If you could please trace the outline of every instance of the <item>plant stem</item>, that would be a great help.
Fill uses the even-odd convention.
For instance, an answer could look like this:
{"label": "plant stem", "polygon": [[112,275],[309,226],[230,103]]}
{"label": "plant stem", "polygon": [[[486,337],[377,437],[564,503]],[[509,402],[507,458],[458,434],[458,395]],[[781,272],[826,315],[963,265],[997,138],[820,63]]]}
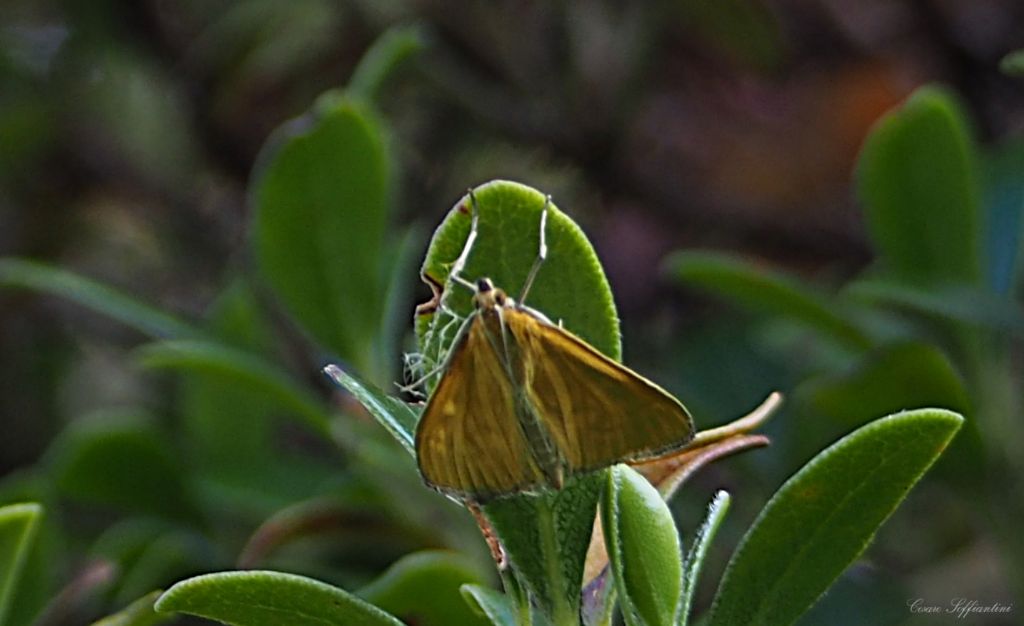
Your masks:
{"label": "plant stem", "polygon": [[553,508],[549,503],[538,507],[538,526],[541,544],[539,548],[543,556],[552,602],[551,612],[552,626],[579,626],[579,620],[566,595],[566,586],[555,531],[555,518]]}

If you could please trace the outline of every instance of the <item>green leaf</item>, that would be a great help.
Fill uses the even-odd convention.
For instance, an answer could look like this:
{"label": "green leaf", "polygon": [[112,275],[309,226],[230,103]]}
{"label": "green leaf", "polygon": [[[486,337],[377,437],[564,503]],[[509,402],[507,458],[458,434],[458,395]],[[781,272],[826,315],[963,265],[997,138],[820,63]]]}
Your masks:
{"label": "green leaf", "polygon": [[[192,363],[182,354],[167,354],[174,363],[165,364],[181,372],[177,408],[185,430],[185,442],[191,464],[200,478],[197,491],[202,499],[254,524],[298,499],[312,495],[337,472],[321,456],[280,446],[281,423],[312,418],[322,424],[328,408],[319,395],[267,358],[275,353],[273,330],[247,282],[236,278],[212,302],[202,328],[211,336],[232,350],[224,351],[214,348],[206,355],[202,349],[193,355],[199,363]],[[323,427],[313,426],[315,432],[323,433]],[[245,353],[238,358],[233,357],[240,351]]]}
{"label": "green leaf", "polygon": [[798,424],[801,438],[808,443],[796,453],[805,458],[820,448],[823,443],[864,424],[874,416],[887,415],[909,406],[935,406],[963,413],[968,410],[970,403],[961,377],[943,353],[932,345],[905,341],[887,346],[866,356],[847,370],[810,379],[800,386],[795,393],[797,404],[806,407],[806,423]]}
{"label": "green leaf", "polygon": [[1018,138],[984,154],[984,178],[985,234],[983,247],[987,263],[988,285],[995,294],[1011,297],[1019,291],[1021,273],[1024,269],[1024,178],[1020,174],[1024,169],[1024,142]]}
{"label": "green leaf", "polygon": [[[39,515],[34,530],[30,532],[31,540],[17,576],[19,581],[12,593],[16,601],[9,605],[6,617],[0,620],[1,626],[29,626],[35,623],[37,618],[58,592],[67,582],[68,556],[66,530],[54,517],[44,512],[59,509],[59,498],[42,463],[38,463],[31,468],[11,472],[0,478],[0,510],[7,505],[23,505],[30,502],[44,513]],[[0,579],[9,574],[5,560],[8,556],[0,549]],[[0,584],[0,599],[4,593]],[[7,531],[0,530],[0,536]]]}
{"label": "green leaf", "polygon": [[[868,355],[848,371],[811,379],[799,387],[795,394],[797,405],[803,408],[793,425],[797,444],[790,456],[806,458],[826,442],[865,423],[869,416],[887,415],[907,407],[920,406],[939,407],[970,415],[972,407],[964,381],[942,351],[929,344],[917,343],[896,343]],[[984,451],[977,424],[969,419],[964,428],[935,470],[942,477],[974,489],[984,477]]]}
{"label": "green leaf", "polygon": [[446,626],[453,624],[472,626],[489,624],[488,620],[475,613],[463,598],[460,588],[466,584],[483,582],[482,576],[466,559],[453,552],[427,551],[412,554],[404,557],[390,567],[376,580],[358,592],[360,597],[406,622],[424,626]]}
{"label": "green leaf", "polygon": [[479,614],[487,617],[491,624],[495,626],[517,626],[515,608],[510,598],[505,594],[493,589],[474,584],[466,584],[461,587],[462,594],[466,602]]}
{"label": "green leaf", "polygon": [[126,602],[153,588],[209,568],[210,559],[214,549],[205,538],[197,533],[178,528],[164,532],[145,543],[131,561],[124,563],[114,600]]}
{"label": "green leaf", "polygon": [[[608,356],[619,360],[621,353],[618,319],[611,291],[595,252],[578,225],[553,204],[549,208],[546,234],[548,253],[525,304],[540,311]],[[462,274],[467,281],[487,277],[513,297],[517,297],[538,254],[540,215],[546,197],[538,190],[508,181],[493,181],[474,189],[479,215],[478,236]],[[472,295],[467,289],[447,279],[452,264],[462,251],[470,228],[471,214],[469,197],[463,197],[451,210],[432,237],[421,273],[451,292],[447,305],[461,317],[473,311]],[[417,321],[417,335],[421,352],[434,364],[454,339],[455,326],[442,334],[439,330],[447,320],[445,315],[420,315]],[[428,337],[431,327],[436,331]]]}
{"label": "green leaf", "polygon": [[315,107],[315,112],[280,129],[262,154],[263,167],[253,181],[251,193],[256,212],[253,241],[261,272],[292,315],[314,338],[367,373],[376,373],[380,364],[374,363],[373,338],[377,336],[384,303],[385,232],[389,211],[389,166],[380,127],[366,106],[345,98],[326,94]]}
{"label": "green leaf", "polygon": [[883,280],[862,279],[849,284],[845,289],[845,294],[869,304],[882,305],[942,320],[1024,336],[1024,309],[1016,303],[979,289],[951,288],[920,289]]}
{"label": "green leaf", "polygon": [[204,329],[221,341],[234,347],[260,353],[269,353],[274,349],[275,330],[271,321],[267,316],[247,279],[236,277],[230,281],[211,303],[204,319]]}
{"label": "green leaf", "polygon": [[601,504],[601,515],[606,545],[624,619],[628,626],[675,626],[682,589],[682,558],[680,541],[671,512],[658,491],[640,474],[626,465],[617,465],[610,470],[605,492]]}
{"label": "green leaf", "polygon": [[687,554],[684,564],[683,589],[681,596],[679,614],[679,626],[686,626],[689,622],[690,613],[696,591],[698,580],[710,546],[720,527],[730,506],[730,495],[724,491],[718,491],[714,497],[708,508],[708,512],[691,548]]}
{"label": "green leaf", "polygon": [[189,46],[189,57],[201,66],[230,77],[230,83],[224,85],[225,92],[237,97],[252,93],[246,85],[267,84],[281,84],[297,76],[313,72],[337,44],[337,34],[346,27],[347,8],[334,2],[317,0],[295,4],[259,1],[252,2],[229,3],[210,13],[195,25],[198,29]]}
{"label": "green leaf", "polygon": [[979,245],[980,196],[977,157],[964,117],[952,95],[938,87],[924,87],[916,91],[901,108],[889,113],[880,120],[867,138],[859,159],[858,174],[859,193],[864,206],[868,229],[884,267],[903,283],[928,286],[939,284],[977,284],[981,276]]}
{"label": "green leaf", "polygon": [[121,611],[93,623],[92,626],[152,626],[169,620],[174,616],[157,614],[153,609],[153,605],[162,593],[161,591],[153,591],[137,600]]}
{"label": "green leaf", "polygon": [[930,344],[916,343],[900,343],[887,346],[872,354],[845,373],[813,379],[797,391],[797,398],[803,403],[807,403],[814,420],[834,423],[845,432],[866,422],[865,416],[887,415],[909,406],[931,406],[944,408],[962,413],[969,409],[970,403],[964,384],[959,374],[942,352]]}
{"label": "green leaf", "polygon": [[[281,411],[263,389],[255,390],[251,385],[225,384],[225,377],[213,371],[185,369],[177,404],[177,413],[181,416],[190,452],[204,474],[213,473],[221,477],[243,477],[246,484],[253,480],[252,471],[267,468],[267,459],[273,457],[276,445],[276,417]],[[272,350],[272,331],[249,287],[243,281],[235,279],[214,301],[204,321],[204,328],[219,340],[236,348],[266,354]],[[266,488],[266,483],[260,479],[261,490]]]}
{"label": "green leaf", "polygon": [[90,559],[108,563],[115,567],[118,574],[113,586],[108,595],[114,603],[127,604],[163,584],[189,575],[206,567],[210,556],[210,546],[197,535],[183,530],[172,522],[148,516],[132,516],[107,527],[92,545],[89,551]]}
{"label": "green leaf", "polygon": [[679,280],[727,298],[755,311],[786,317],[815,330],[838,344],[857,351],[868,349],[873,342],[858,325],[847,316],[841,315],[839,307],[824,296],[808,289],[794,278],[756,266],[729,255],[711,252],[688,251],[675,253],[665,262],[669,272]]}
{"label": "green leaf", "polygon": [[1017,77],[1024,76],[1024,49],[1020,49],[1006,54],[1001,60],[999,66],[1001,72],[1007,75]]}
{"label": "green leaf", "polygon": [[352,394],[375,419],[411,454],[415,457],[414,441],[416,424],[419,418],[417,410],[399,399],[388,395],[379,389],[367,383],[362,382],[349,375],[336,365],[328,365],[323,371],[332,381]]}
{"label": "green leaf", "polygon": [[0,259],[0,286],[29,289],[66,298],[88,308],[112,318],[153,337],[171,338],[197,335],[198,331],[185,322],[165,312],[140,302],[117,290],[74,273],[30,260],[11,258]]}
{"label": "green leaf", "polygon": [[181,463],[167,436],[146,419],[134,414],[122,412],[96,414],[77,419],[55,440],[47,454],[55,485],[67,497],[77,501],[108,506],[127,511],[150,514],[177,520],[194,520],[197,511],[188,493]]}
{"label": "green leaf", "polygon": [[605,481],[606,470],[585,475],[570,477],[560,491],[545,490],[535,494],[523,494],[496,500],[482,507],[502,545],[516,575],[530,592],[544,614],[556,625],[578,622],[584,565],[600,494]]}
{"label": "green leaf", "polygon": [[215,573],[191,578],[176,584],[161,596],[154,608],[159,612],[175,612],[186,613],[237,626],[278,626],[285,624],[292,626],[404,626],[398,619],[342,590],[309,578],[284,573],[265,571],[244,571]]}
{"label": "green leaf", "polygon": [[148,344],[138,350],[139,359],[143,366],[153,368],[172,368],[215,375],[236,385],[243,385],[268,397],[319,433],[326,435],[329,431],[327,409],[312,392],[299,384],[286,372],[275,365],[252,353],[208,340],[173,340]]}
{"label": "green leaf", "polygon": [[4,625],[15,597],[15,592],[42,514],[42,509],[38,504],[26,503],[0,507],[0,626]]}
{"label": "green leaf", "polygon": [[363,99],[369,102],[375,100],[385,80],[405,61],[424,47],[424,38],[420,28],[413,26],[393,27],[381,35],[363,55],[347,85],[347,91],[350,96]]}
{"label": "green leaf", "polygon": [[855,431],[815,457],[780,488],[759,515],[737,549],[725,573],[713,605],[709,626],[786,626],[803,614],[865,549],[882,523],[888,518],[917,481],[945,449],[964,420],[959,414],[937,409],[919,409],[881,418]]}

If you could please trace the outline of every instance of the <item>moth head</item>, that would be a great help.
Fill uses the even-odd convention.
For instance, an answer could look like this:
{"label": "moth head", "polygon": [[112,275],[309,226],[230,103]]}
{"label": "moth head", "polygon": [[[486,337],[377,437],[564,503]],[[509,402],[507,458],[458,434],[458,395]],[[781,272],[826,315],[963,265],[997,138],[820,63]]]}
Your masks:
{"label": "moth head", "polygon": [[474,297],[475,306],[479,309],[487,309],[505,305],[507,297],[504,291],[495,287],[492,281],[488,278],[482,278],[477,280],[476,287],[476,293]]}

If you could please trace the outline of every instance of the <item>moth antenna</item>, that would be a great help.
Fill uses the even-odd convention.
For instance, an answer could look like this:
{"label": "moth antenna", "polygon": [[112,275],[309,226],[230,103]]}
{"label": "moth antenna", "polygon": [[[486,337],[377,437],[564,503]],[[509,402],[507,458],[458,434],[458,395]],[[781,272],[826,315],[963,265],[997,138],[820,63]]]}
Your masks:
{"label": "moth antenna", "polygon": [[446,306],[441,306],[439,310],[453,318],[459,321],[463,321],[461,320],[465,319],[452,309]]}
{"label": "moth antenna", "polygon": [[449,278],[461,286],[465,287],[475,293],[476,291],[476,286],[471,282],[463,278],[459,275],[454,273],[450,273]]}
{"label": "moth antenna", "polygon": [[[474,190],[471,188],[467,190],[467,194],[470,200],[471,210],[471,219],[470,230],[467,236],[463,249],[454,262],[449,272],[449,279],[475,290],[471,283],[462,279],[461,273],[464,268],[477,237],[478,227],[479,212]],[[442,302],[447,298],[442,297]]]}
{"label": "moth antenna", "polygon": [[[471,282],[464,279],[461,274],[475,243],[478,233],[479,210],[474,190],[470,187],[466,192],[470,202],[471,221],[470,229],[462,250],[449,269],[448,280],[466,288],[475,293],[477,288]],[[461,321],[460,317],[453,312],[447,305],[452,290],[446,289],[442,285],[440,296],[430,302],[436,305],[436,310],[447,313],[456,321]],[[424,338],[424,344],[428,347],[439,334],[442,339],[451,321],[439,330],[440,316],[435,316],[430,322],[429,327]]]}
{"label": "moth antenna", "polygon": [[538,254],[533,263],[525,281],[518,300],[519,304],[525,304],[526,298],[531,287],[539,271],[547,256],[546,229],[547,219],[551,202],[551,196],[547,194],[541,213],[540,221],[539,244]]}

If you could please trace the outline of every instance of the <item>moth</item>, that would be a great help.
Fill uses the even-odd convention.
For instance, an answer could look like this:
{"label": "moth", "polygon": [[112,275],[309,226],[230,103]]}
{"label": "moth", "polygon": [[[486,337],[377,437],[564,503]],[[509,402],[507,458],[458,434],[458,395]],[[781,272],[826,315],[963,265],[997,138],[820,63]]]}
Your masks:
{"label": "moth", "polygon": [[419,469],[427,485],[456,498],[480,502],[546,486],[560,489],[568,475],[597,470],[620,462],[650,459],[684,446],[694,435],[693,420],[683,404],[659,386],[608,357],[523,302],[547,254],[545,230],[550,197],[541,212],[540,251],[516,301],[485,277],[471,283],[459,276],[476,236],[477,213],[475,199],[471,193],[473,220],[464,250],[448,274],[451,280],[473,290],[474,311],[463,322],[440,369],[440,379],[428,400],[416,430],[415,445]]}

